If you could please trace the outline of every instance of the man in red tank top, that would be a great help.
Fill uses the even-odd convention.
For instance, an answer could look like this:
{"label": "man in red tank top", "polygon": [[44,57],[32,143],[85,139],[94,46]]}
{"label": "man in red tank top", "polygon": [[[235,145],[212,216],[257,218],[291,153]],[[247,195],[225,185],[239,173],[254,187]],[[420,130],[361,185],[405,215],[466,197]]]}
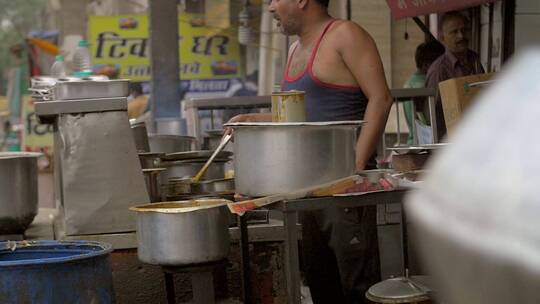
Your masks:
{"label": "man in red tank top", "polygon": [[[369,34],[358,25],[349,21],[333,19],[328,13],[328,0],[271,0],[269,10],[279,22],[279,27],[284,34],[298,36],[298,40],[291,45],[287,67],[282,87],[286,90],[294,89],[306,91],[306,113],[309,120],[342,120],[363,119],[367,123],[362,127],[357,144],[356,171],[373,168],[369,163],[384,130],[392,101],[377,48]],[[305,274],[314,303],[364,303],[366,290],[380,279],[376,223],[376,208],[333,208],[312,212],[300,213],[303,235],[303,257],[305,264]],[[271,121],[271,114],[243,114],[233,118],[230,122]]]}

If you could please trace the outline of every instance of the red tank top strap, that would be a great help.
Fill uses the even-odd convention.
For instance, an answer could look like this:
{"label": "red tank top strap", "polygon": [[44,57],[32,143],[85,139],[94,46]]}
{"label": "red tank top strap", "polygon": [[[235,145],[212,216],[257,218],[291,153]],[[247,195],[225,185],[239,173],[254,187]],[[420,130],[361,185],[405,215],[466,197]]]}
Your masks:
{"label": "red tank top strap", "polygon": [[299,79],[310,70],[321,41],[324,36],[330,27],[337,19],[332,19],[325,27],[321,35],[318,39],[311,54],[307,65],[303,72],[299,73],[298,75],[290,76],[289,71],[290,66],[294,55],[297,48],[298,44],[295,45],[287,61],[286,67],[283,74],[282,83],[282,87],[285,80],[290,81],[295,81]]}
{"label": "red tank top strap", "polygon": [[282,82],[282,87],[285,80],[292,81],[294,81],[301,77],[304,73],[305,75],[305,71],[294,77],[290,77],[289,74],[289,70],[292,60],[292,59],[297,48],[298,44],[296,44],[293,49],[287,61],[286,67],[283,73]]}
{"label": "red tank top strap", "polygon": [[313,50],[306,70],[310,71],[312,68],[312,66],[319,48],[321,42],[323,38],[331,26],[336,20],[337,19],[332,19],[326,26],[318,40]]}

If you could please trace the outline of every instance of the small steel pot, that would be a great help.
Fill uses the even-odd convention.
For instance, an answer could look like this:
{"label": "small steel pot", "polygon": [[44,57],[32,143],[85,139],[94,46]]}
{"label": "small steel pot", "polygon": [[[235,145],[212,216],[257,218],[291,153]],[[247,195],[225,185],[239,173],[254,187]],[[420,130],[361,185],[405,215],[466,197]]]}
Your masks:
{"label": "small steel pot", "polygon": [[140,260],[146,263],[158,265],[184,265],[204,263],[222,260],[228,256],[230,244],[228,225],[229,212],[226,204],[231,201],[217,199],[200,200],[160,203],[143,205],[130,208],[130,210],[137,212],[137,222],[138,256]]}
{"label": "small steel pot", "polygon": [[148,136],[150,148],[150,152],[158,152],[165,153],[182,152],[189,151],[193,150],[196,138],[188,136],[173,135],[169,135],[153,134]]}
{"label": "small steel pot", "polygon": [[212,194],[227,193],[234,192],[234,178],[230,178],[226,179],[217,179],[201,181],[197,183],[193,183],[191,187],[193,193],[200,194]]}
{"label": "small steel pot", "polygon": [[38,211],[38,171],[37,160],[41,153],[19,152],[0,152],[0,234],[19,234],[24,232],[32,222]]}

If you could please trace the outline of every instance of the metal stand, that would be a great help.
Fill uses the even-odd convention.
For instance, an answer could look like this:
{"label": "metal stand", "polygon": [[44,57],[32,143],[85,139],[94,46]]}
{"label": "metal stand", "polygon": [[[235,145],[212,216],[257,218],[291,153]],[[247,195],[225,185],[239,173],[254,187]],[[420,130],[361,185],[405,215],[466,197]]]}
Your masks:
{"label": "metal stand", "polygon": [[[402,203],[406,190],[396,190],[392,191],[378,192],[364,194],[338,197],[327,197],[303,199],[279,202],[270,206],[271,209],[282,212],[284,217],[285,243],[285,265],[287,292],[287,304],[300,304],[301,300],[300,295],[300,282],[299,261],[298,242],[297,219],[297,213],[303,211],[317,210],[334,207],[345,208],[352,208],[372,205]],[[242,238],[248,239],[247,229],[241,230]],[[241,256],[243,259],[248,257]],[[247,262],[243,261],[244,265]]]}
{"label": "metal stand", "polygon": [[174,285],[174,273],[191,273],[193,296],[193,303],[198,304],[211,304],[215,303],[214,287],[213,280],[213,271],[218,267],[222,266],[226,263],[226,260],[196,265],[180,266],[161,266],[164,273],[167,299],[168,304],[176,304]]}
{"label": "metal stand", "polygon": [[237,216],[237,220],[240,233],[240,247],[241,267],[242,289],[242,298],[245,304],[249,304],[254,303],[251,294],[251,272],[249,252],[248,225],[246,216]]}

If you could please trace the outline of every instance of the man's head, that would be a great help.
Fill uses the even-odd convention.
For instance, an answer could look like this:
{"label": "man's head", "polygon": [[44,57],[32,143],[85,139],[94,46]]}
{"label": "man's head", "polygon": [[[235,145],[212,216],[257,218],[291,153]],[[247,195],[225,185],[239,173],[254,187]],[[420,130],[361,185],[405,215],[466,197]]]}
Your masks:
{"label": "man's head", "polygon": [[305,14],[316,13],[314,14],[323,13],[327,13],[327,11],[329,0],[270,0],[269,10],[274,16],[283,34],[288,35],[296,35],[300,34],[302,27]]}
{"label": "man's head", "polygon": [[130,95],[133,95],[131,96],[136,97],[143,94],[142,84],[136,82],[132,82],[131,84],[130,82]]}
{"label": "man's head", "polygon": [[443,15],[440,24],[441,41],[449,51],[455,54],[460,54],[464,53],[468,50],[469,46],[469,34],[468,21],[466,17],[461,14],[457,12],[450,12]]}
{"label": "man's head", "polygon": [[415,59],[416,65],[418,70],[425,74],[426,74],[431,64],[440,56],[445,52],[444,46],[439,42],[435,40],[431,40],[431,41],[418,45],[415,54]]}

